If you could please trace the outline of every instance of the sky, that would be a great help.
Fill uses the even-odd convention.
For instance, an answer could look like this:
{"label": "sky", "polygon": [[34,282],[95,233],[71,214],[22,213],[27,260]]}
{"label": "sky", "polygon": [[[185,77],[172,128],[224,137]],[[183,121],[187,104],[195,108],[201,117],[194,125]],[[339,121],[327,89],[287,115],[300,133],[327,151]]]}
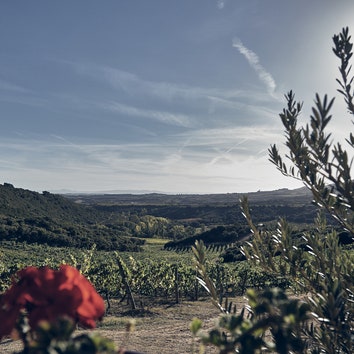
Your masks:
{"label": "sky", "polygon": [[302,187],[300,182],[283,176],[268,160],[268,147],[276,143],[283,152],[285,140],[279,114],[285,106],[284,93],[294,90],[297,100],[305,102],[300,122],[306,125],[316,93],[336,96],[331,125],[334,139],[343,140],[352,126],[342,99],[336,91],[337,61],[332,52],[332,37],[344,27],[354,28],[354,0],[306,0],[289,1],[277,0],[104,0],[19,1],[0,1],[0,183],[11,183],[16,187],[37,191],[110,192],[212,193],[238,193]]}

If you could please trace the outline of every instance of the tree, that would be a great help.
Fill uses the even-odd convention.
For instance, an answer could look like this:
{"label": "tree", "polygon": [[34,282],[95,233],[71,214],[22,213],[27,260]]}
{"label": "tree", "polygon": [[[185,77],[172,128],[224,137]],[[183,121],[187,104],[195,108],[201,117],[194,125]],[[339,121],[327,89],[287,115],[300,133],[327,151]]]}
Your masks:
{"label": "tree", "polygon": [[[351,274],[354,266],[354,258],[352,253],[344,250],[338,241],[337,232],[327,229],[324,211],[335,218],[341,227],[347,230],[354,238],[354,185],[351,176],[352,159],[350,157],[354,144],[354,137],[351,132],[346,140],[348,151],[338,141],[335,145],[331,140],[331,134],[327,132],[327,127],[333,116],[329,115],[335,98],[329,99],[326,94],[322,100],[317,93],[309,124],[304,127],[298,127],[297,119],[302,109],[302,104],[295,101],[294,93],[290,91],[286,96],[287,106],[280,115],[281,120],[284,127],[288,152],[286,156],[290,163],[286,164],[277,147],[273,145],[269,150],[270,160],[282,174],[301,180],[311,191],[315,202],[319,208],[319,214],[315,222],[314,232],[306,232],[303,236],[303,245],[293,240],[291,226],[284,220],[280,220],[277,232],[260,231],[253,223],[246,198],[241,201],[242,208],[254,235],[251,245],[243,249],[248,259],[275,273],[290,276],[297,290],[308,294],[306,301],[310,306],[310,311],[313,315],[313,327],[309,328],[303,327],[303,333],[307,338],[310,352],[322,353],[352,353],[354,349],[353,341],[354,309],[352,300],[354,293],[354,280]],[[349,113],[354,114],[352,83],[350,60],[352,56],[352,45],[348,28],[343,28],[341,33],[333,37],[333,52],[340,60],[339,70],[341,77],[337,81],[340,87],[338,91],[344,98]]]}
{"label": "tree", "polygon": [[[251,242],[242,248],[249,262],[259,265],[265,270],[280,276],[287,276],[293,284],[293,291],[302,295],[301,302],[294,303],[283,293],[276,290],[266,290],[260,294],[249,293],[250,309],[250,319],[230,314],[221,323],[218,328],[209,332],[206,342],[216,344],[220,349],[220,353],[238,352],[243,353],[275,352],[282,353],[354,353],[354,279],[352,273],[354,266],[354,253],[343,248],[338,241],[338,233],[326,226],[326,214],[333,216],[342,228],[354,238],[354,183],[351,177],[352,160],[351,156],[354,145],[354,137],[351,132],[346,140],[349,148],[344,148],[341,142],[333,143],[327,129],[332,117],[330,113],[334,100],[325,95],[322,100],[317,93],[309,123],[305,126],[298,126],[298,118],[302,110],[303,105],[295,100],[295,94],[291,91],[285,96],[287,105],[279,116],[285,129],[286,146],[289,153],[283,157],[275,144],[269,148],[269,159],[282,174],[302,181],[311,191],[315,202],[320,209],[314,224],[314,229],[304,233],[301,242],[293,236],[292,226],[283,219],[279,219],[277,232],[265,229],[260,230],[254,225],[246,196],[241,201],[241,207],[253,234]],[[344,98],[349,114],[354,114],[354,93],[352,89],[353,77],[350,73],[350,60],[352,56],[352,44],[348,28],[343,28],[340,34],[333,36],[333,51],[340,61],[339,70],[340,74],[338,91]],[[271,342],[263,341],[266,332],[271,334]],[[221,335],[220,328],[229,332],[228,336]],[[301,309],[301,313],[292,309]]]}

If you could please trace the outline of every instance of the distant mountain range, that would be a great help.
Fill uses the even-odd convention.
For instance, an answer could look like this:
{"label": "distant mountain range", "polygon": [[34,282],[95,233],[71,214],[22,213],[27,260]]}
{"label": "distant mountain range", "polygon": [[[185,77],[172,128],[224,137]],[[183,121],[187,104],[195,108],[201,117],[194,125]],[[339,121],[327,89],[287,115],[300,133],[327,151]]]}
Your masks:
{"label": "distant mountain range", "polygon": [[178,196],[221,196],[234,196],[247,195],[253,198],[257,199],[266,197],[279,196],[289,197],[290,196],[306,196],[311,194],[309,190],[305,187],[300,187],[302,188],[292,189],[285,188],[274,190],[268,191],[246,192],[242,193],[238,192],[222,193],[215,193],[211,194],[205,193],[167,193],[162,191],[150,190],[143,190],[145,189],[137,190],[108,190],[86,191],[78,191],[66,189],[54,190],[49,190],[50,193],[64,195],[126,195],[135,195],[139,196],[143,195]]}
{"label": "distant mountain range", "polygon": [[104,204],[111,203],[121,205],[163,205],[223,205],[238,204],[241,197],[246,195],[250,202],[260,204],[267,203],[278,204],[284,203],[288,204],[305,203],[310,203],[312,199],[312,193],[305,187],[295,189],[287,189],[285,188],[272,191],[262,191],[246,193],[205,194],[182,194],[142,193],[136,194],[127,192],[121,193],[65,193],[64,196],[77,202],[88,204]]}
{"label": "distant mountain range", "polygon": [[[232,204],[239,203],[240,198],[246,194],[250,202],[261,204],[271,202],[277,204],[284,202],[293,204],[310,202],[312,199],[312,193],[305,187],[294,189],[289,189],[285,188],[269,191],[263,191],[244,193],[197,194],[171,194],[154,191],[144,190],[111,190],[91,192],[75,191],[64,189],[47,191],[40,193],[16,187],[9,183],[4,183],[4,185],[0,185],[0,197],[4,192],[12,189],[15,195],[19,193],[31,194],[32,197],[37,194],[41,197],[41,205],[46,204],[48,198],[43,198],[42,195],[50,194],[64,197],[67,199],[85,204],[110,203],[125,205],[130,204],[138,204],[142,205],[146,204],[157,205],[163,204],[178,205],[207,205]],[[0,200],[0,212],[2,204]],[[14,204],[18,204],[17,200]]]}
{"label": "distant mountain range", "polygon": [[113,194],[139,194],[137,195],[144,194],[149,194],[153,193],[164,194],[168,194],[170,193],[165,193],[161,191],[145,190],[111,190],[83,191],[76,191],[68,189],[61,189],[57,190],[49,190],[50,193],[64,195],[70,194],[79,195],[85,194],[92,195]]}

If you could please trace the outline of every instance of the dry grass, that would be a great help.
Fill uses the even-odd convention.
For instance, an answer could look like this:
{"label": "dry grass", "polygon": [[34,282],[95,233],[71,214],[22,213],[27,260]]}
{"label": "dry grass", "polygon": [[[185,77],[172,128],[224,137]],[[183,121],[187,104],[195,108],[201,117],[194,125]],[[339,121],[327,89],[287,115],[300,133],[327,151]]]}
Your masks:
{"label": "dry grass", "polygon": [[[103,321],[96,330],[102,335],[113,340],[118,347],[123,345],[124,348],[141,352],[147,354],[152,354],[191,353],[192,343],[193,338],[189,329],[189,325],[194,317],[197,317],[203,321],[203,328],[207,329],[213,326],[220,313],[211,303],[208,298],[204,300],[195,302],[184,301],[180,304],[165,303],[161,300],[158,302],[150,303],[142,309],[131,311],[127,305],[116,302],[114,302],[110,314],[107,314]],[[21,349],[21,343],[18,341],[13,341],[9,339],[5,339],[0,344],[0,353],[12,353]],[[136,322],[135,330],[127,336],[126,325],[132,319]],[[245,300],[241,297],[233,299],[239,310],[243,305]],[[218,351],[214,348],[206,348],[206,353],[212,354]]]}

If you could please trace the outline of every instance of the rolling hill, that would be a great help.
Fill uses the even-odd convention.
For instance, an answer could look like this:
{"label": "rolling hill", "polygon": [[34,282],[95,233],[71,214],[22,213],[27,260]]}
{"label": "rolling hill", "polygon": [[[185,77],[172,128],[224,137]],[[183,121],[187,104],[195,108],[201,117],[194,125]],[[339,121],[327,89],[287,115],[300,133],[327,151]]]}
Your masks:
{"label": "rolling hill", "polygon": [[88,248],[95,244],[98,249],[115,250],[138,250],[143,241],[130,237],[129,232],[124,233],[125,230],[116,225],[107,223],[107,218],[105,214],[89,206],[80,205],[62,196],[47,192],[39,193],[15,187],[8,183],[0,186],[0,242],[11,241],[44,244],[69,247]]}
{"label": "rolling hill", "polygon": [[[20,242],[35,243],[69,247],[88,248],[95,244],[99,250],[138,250],[144,242],[142,238],[158,236],[178,240],[222,226],[246,224],[238,204],[242,194],[232,193],[227,194],[191,195],[168,195],[155,193],[138,195],[130,194],[66,194],[62,195],[45,192],[40,193],[15,187],[7,182],[0,186],[0,242]],[[247,193],[255,222],[266,222],[276,220],[281,216],[295,223],[312,223],[317,209],[311,204],[311,195],[305,188],[295,190],[281,189],[276,191]]]}

